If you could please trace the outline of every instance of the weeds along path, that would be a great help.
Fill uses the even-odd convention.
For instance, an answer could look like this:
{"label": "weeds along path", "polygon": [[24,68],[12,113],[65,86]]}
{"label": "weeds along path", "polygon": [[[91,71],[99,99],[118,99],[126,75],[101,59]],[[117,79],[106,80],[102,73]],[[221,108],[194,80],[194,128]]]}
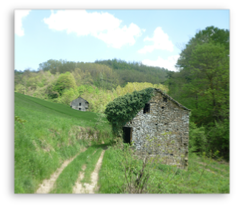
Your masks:
{"label": "weeds along path", "polygon": [[[103,150],[97,162],[93,172],[91,174],[91,183],[84,183],[83,185],[82,181],[84,177],[84,172],[80,172],[79,175],[78,179],[73,189],[73,193],[76,194],[94,194],[98,189],[97,183],[98,181],[99,176],[98,174],[101,167],[103,158],[105,151],[106,150]],[[86,168],[82,169],[85,170],[85,169]]]}
{"label": "weeds along path", "polygon": [[45,194],[49,193],[52,189],[53,187],[55,182],[61,173],[67,165],[73,161],[81,152],[83,152],[87,149],[82,149],[80,152],[80,153],[78,153],[73,157],[63,162],[63,163],[60,168],[59,168],[53,173],[49,179],[47,179],[43,180],[42,184],[40,184],[40,186],[35,193],[38,194]]}

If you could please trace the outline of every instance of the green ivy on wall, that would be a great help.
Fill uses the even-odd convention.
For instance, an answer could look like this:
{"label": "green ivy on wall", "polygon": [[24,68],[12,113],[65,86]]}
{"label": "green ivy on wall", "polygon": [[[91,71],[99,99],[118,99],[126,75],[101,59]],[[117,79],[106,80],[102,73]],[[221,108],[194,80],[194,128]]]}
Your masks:
{"label": "green ivy on wall", "polygon": [[121,135],[122,128],[126,123],[134,118],[137,114],[145,105],[152,97],[154,93],[153,94],[154,89],[152,88],[147,88],[140,91],[134,91],[133,93],[129,94],[129,93],[123,96],[119,97],[115,99],[106,106],[105,114],[106,114],[108,120],[111,124],[114,135],[119,136]]}

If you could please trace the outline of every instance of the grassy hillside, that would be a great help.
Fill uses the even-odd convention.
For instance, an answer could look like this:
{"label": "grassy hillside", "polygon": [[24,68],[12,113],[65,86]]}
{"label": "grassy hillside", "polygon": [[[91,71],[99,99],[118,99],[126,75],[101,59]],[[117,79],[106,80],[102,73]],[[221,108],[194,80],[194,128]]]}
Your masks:
{"label": "grassy hillside", "polygon": [[173,166],[161,164],[156,158],[153,158],[144,165],[142,160],[135,159],[133,155],[128,149],[124,147],[120,149],[119,147],[110,147],[105,153],[101,169],[99,175],[99,182],[100,188],[99,193],[151,193],[174,194],[186,193],[187,194],[194,194],[199,193],[206,194],[229,193],[229,164],[219,162],[205,156],[200,157],[193,153],[189,153],[189,165],[187,169],[180,169]]}
{"label": "grassy hillside", "polygon": [[85,140],[85,134],[87,133],[92,135],[96,133],[101,139],[110,137],[110,127],[105,122],[102,126],[97,120],[104,120],[103,116],[99,119],[99,115],[95,113],[78,111],[72,109],[68,106],[56,103],[47,102],[47,101],[16,93],[15,94],[15,174],[15,193],[34,193],[40,182],[44,179],[49,178],[52,173],[61,165],[63,161],[73,156],[79,152],[83,145],[88,144],[88,140]]}
{"label": "grassy hillside", "polygon": [[[102,147],[106,145],[111,145],[105,153],[101,169],[99,173],[99,193],[164,193],[168,194],[175,193],[229,193],[229,164],[225,162],[221,163],[205,156],[199,157],[191,152],[189,155],[189,167],[185,170],[179,169],[174,166],[162,165],[158,160],[154,159],[145,165],[143,164],[142,160],[135,158],[129,147],[122,147],[122,139],[117,143],[112,145],[111,138],[111,128],[103,117],[95,113],[78,111],[74,110],[67,106],[58,103],[54,103],[24,95],[15,92],[15,193],[34,193],[37,189],[40,183],[45,179],[49,179],[51,174],[59,168],[65,160],[78,154],[83,147],[88,147],[88,149],[76,157],[62,172],[54,184],[54,189],[49,193],[71,193],[79,172],[82,172],[82,166],[86,165],[85,175],[81,183],[90,183],[90,176],[102,151]],[[98,138],[89,140],[88,136],[96,134]]]}

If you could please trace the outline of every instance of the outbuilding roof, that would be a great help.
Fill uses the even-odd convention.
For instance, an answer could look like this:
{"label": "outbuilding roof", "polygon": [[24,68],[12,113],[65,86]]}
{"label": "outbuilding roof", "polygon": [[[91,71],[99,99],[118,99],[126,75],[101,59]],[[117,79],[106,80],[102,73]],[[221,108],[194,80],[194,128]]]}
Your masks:
{"label": "outbuilding roof", "polygon": [[155,90],[156,91],[162,94],[162,95],[170,100],[180,107],[186,110],[190,111],[192,111],[181,104],[179,103],[171,97],[168,95],[164,93],[164,92],[157,88],[154,88]]}

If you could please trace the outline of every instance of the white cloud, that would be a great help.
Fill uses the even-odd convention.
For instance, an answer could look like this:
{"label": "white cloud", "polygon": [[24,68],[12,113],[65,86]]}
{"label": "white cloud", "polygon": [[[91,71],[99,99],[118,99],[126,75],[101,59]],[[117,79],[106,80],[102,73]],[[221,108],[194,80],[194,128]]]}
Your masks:
{"label": "white cloud", "polygon": [[158,50],[156,49],[162,50],[166,50],[172,52],[174,50],[174,46],[171,40],[169,40],[169,36],[165,33],[164,32],[161,27],[157,27],[155,30],[152,38],[147,37],[143,40],[146,41],[154,43],[151,45],[146,45],[141,49],[137,52],[144,54],[150,52],[152,52],[154,50]]}
{"label": "white cloud", "polygon": [[179,57],[179,55],[172,55],[174,56],[170,56],[166,59],[164,59],[160,57],[158,57],[158,59],[154,61],[152,60],[146,59],[142,61],[142,64],[150,66],[158,67],[162,67],[171,71],[176,71],[176,70],[175,66]]}
{"label": "white cloud", "polygon": [[90,13],[84,10],[66,10],[62,11],[57,11],[56,13],[52,12],[49,18],[44,18],[44,22],[48,25],[49,29],[60,31],[66,31],[68,35],[71,33],[75,33],[79,36],[83,36],[90,35],[95,37],[105,42],[109,46],[116,48],[119,48],[126,44],[133,45],[135,42],[135,38],[142,34],[142,30],[136,25],[132,23],[128,26],[121,26],[122,21],[116,18],[112,15],[108,13],[100,13],[96,12]]}
{"label": "white cloud", "polygon": [[24,36],[24,30],[22,25],[22,21],[24,17],[25,17],[29,14],[30,10],[16,10],[15,13],[15,34],[19,36]]}

